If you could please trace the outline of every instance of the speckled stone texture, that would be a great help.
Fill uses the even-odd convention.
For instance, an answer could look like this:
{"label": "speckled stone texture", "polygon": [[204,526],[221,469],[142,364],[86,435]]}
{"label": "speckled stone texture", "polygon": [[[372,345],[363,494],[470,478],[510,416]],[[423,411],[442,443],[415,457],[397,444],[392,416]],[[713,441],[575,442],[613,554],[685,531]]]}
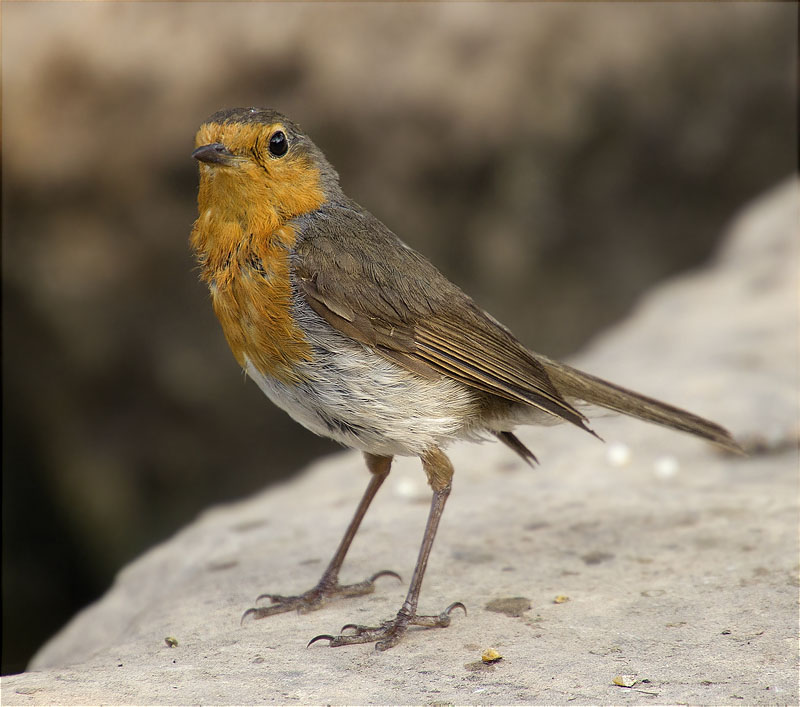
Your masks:
{"label": "speckled stone texture", "polygon": [[[285,614],[240,626],[239,617],[259,593],[304,591],[315,582],[332,553],[368,478],[359,456],[349,452],[319,461],[295,480],[237,504],[213,508],[188,527],[123,570],[106,597],[80,614],[35,657],[29,672],[2,679],[2,704],[567,704],[797,704],[798,637],[797,325],[798,185],[793,180],[764,196],[737,220],[723,249],[707,269],[675,279],[647,296],[629,319],[597,340],[574,363],[587,370],[701,413],[729,427],[752,452],[747,459],[724,455],[696,439],[611,415],[593,422],[606,445],[570,427],[527,429],[520,434],[542,463],[532,471],[500,444],[459,445],[450,450],[457,474],[424,583],[420,610],[433,613],[458,600],[469,608],[445,630],[412,630],[396,648],[379,654],[369,645],[330,649],[322,643],[306,648],[309,639],[350,622],[372,623],[394,615],[406,586],[384,577],[372,596],[339,601],[309,615]],[[342,581],[357,581],[385,567],[410,578],[430,498],[417,460],[400,460],[371,508],[344,567]],[[486,665],[480,655],[491,647],[503,658]]]}

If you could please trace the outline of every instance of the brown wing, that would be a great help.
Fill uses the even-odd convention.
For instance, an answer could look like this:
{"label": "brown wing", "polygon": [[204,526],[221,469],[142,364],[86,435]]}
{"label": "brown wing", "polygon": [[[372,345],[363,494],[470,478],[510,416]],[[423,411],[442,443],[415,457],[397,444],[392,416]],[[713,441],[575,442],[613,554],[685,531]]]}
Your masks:
{"label": "brown wing", "polygon": [[305,217],[314,220],[313,225],[300,221],[301,232],[313,233],[313,237],[300,238],[294,256],[294,267],[299,288],[314,311],[340,332],[375,349],[384,355],[409,369],[426,376],[446,375],[467,385],[505,399],[530,405],[586,429],[584,416],[563,399],[554,386],[542,365],[501,325],[475,305],[473,301],[421,256],[401,242],[381,223],[352,202]]}

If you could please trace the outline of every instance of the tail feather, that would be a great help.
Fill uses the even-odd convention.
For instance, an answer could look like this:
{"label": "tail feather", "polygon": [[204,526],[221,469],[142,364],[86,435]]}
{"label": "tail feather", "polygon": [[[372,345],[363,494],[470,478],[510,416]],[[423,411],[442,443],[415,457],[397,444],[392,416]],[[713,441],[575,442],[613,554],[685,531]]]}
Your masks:
{"label": "tail feather", "polygon": [[538,463],[538,459],[512,432],[506,431],[495,432],[496,437],[516,453],[527,463],[532,467]]}
{"label": "tail feather", "polygon": [[650,422],[698,436],[708,440],[731,452],[744,453],[741,447],[723,427],[703,418],[678,408],[629,390],[573,368],[565,364],[542,357],[538,357],[558,391],[568,399],[576,399]]}

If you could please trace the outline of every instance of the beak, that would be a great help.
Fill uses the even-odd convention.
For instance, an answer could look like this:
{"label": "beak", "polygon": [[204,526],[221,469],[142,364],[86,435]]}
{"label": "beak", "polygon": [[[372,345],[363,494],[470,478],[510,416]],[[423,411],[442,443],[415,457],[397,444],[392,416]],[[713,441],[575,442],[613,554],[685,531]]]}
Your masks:
{"label": "beak", "polygon": [[233,154],[221,143],[213,143],[198,147],[192,153],[192,157],[197,160],[209,164],[218,164],[228,166],[233,166],[235,158]]}

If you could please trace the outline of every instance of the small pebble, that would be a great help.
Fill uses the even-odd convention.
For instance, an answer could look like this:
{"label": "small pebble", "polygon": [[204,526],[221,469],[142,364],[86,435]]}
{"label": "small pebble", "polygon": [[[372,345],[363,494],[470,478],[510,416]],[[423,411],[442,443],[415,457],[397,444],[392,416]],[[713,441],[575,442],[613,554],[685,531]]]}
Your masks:
{"label": "small pebble", "polygon": [[657,458],[654,463],[654,473],[657,478],[662,479],[668,479],[673,477],[679,472],[679,462],[674,456],[668,455],[664,455]]}
{"label": "small pebble", "polygon": [[421,492],[421,486],[412,479],[410,478],[400,478],[395,484],[393,490],[396,495],[402,498],[409,499],[417,497]]}
{"label": "small pebble", "polygon": [[632,456],[630,448],[626,444],[619,442],[609,444],[606,451],[606,461],[613,467],[623,467],[630,463],[631,457]]}
{"label": "small pebble", "polygon": [[494,649],[490,648],[483,652],[481,656],[481,660],[485,663],[489,664],[494,663],[502,659],[502,655]]}

